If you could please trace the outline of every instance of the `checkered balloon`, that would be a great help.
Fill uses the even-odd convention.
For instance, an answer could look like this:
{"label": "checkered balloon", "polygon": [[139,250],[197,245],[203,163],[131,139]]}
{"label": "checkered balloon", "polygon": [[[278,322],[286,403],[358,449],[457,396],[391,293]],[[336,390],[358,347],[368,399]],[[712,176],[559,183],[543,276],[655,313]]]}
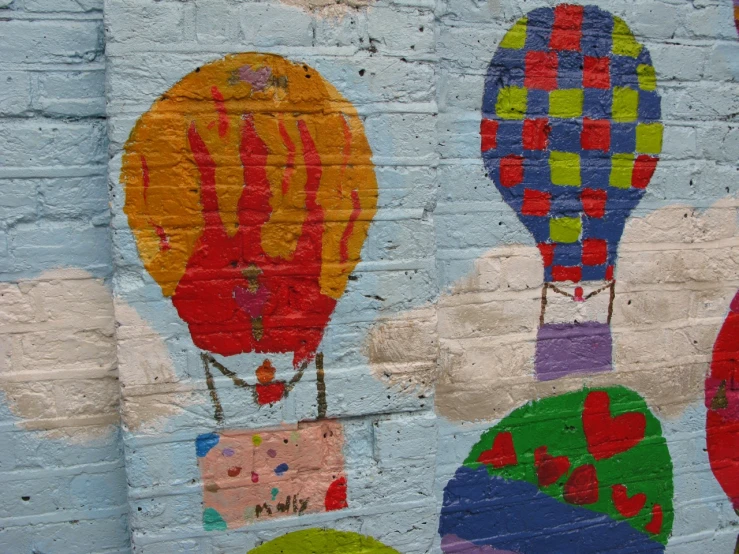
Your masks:
{"label": "checkered balloon", "polygon": [[597,7],[561,4],[556,7],[536,9],[515,23],[504,37],[487,70],[482,110],[481,147],[486,170],[503,196],[535,238],[543,258],[546,282],[612,280],[618,245],[628,214],[639,202],[655,170],[662,144],[661,103],[656,88],[656,76],[648,50],[636,40],[624,21]]}

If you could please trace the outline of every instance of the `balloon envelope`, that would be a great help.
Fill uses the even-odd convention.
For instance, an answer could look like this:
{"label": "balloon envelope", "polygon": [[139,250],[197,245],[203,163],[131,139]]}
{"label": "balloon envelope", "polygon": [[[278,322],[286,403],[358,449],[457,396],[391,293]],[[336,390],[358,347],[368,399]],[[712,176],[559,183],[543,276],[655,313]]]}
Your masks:
{"label": "balloon envelope", "polygon": [[321,75],[307,65],[293,63],[279,56],[250,53],[229,56],[190,73],[153,104],[152,108],[138,120],[125,146],[121,177],[126,193],[125,210],[145,267],[188,324],[194,342],[199,348],[227,356],[247,352],[293,352],[296,366],[312,358],[321,341],[323,331],[355,265],[377,205],[377,185],[371,159],[371,151],[355,109]]}
{"label": "balloon envelope", "polygon": [[487,70],[482,110],[481,147],[487,174],[536,240],[544,260],[546,282],[612,280],[618,245],[627,216],[641,199],[655,169],[662,143],[661,105],[650,55],[646,48],[637,42],[624,21],[594,6],[563,5],[531,11],[511,28],[500,44]]}

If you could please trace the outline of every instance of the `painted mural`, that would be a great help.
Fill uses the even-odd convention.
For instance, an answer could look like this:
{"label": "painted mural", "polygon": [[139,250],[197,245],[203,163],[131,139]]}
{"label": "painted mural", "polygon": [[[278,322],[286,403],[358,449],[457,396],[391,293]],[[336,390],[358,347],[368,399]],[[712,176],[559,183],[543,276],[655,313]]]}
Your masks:
{"label": "painted mural", "polygon": [[542,291],[535,364],[537,378],[544,381],[579,374],[612,370],[612,341],[610,328],[615,290],[615,268],[618,246],[628,214],[640,201],[656,167],[662,144],[661,104],[656,88],[656,76],[648,50],[638,43],[625,22],[595,6],[562,5],[534,10],[515,24],[501,42],[488,68],[482,109],[481,148],[486,170],[506,201],[534,237],[544,262],[545,281]]}
{"label": "painted mural", "polygon": [[[452,421],[489,421],[499,419],[529,401],[589,387],[625,386],[640,394],[657,415],[675,421],[697,402],[702,402],[712,349],[734,291],[726,286],[739,272],[739,260],[735,248],[713,247],[716,237],[735,232],[739,203],[735,198],[724,198],[703,211],[684,204],[669,205],[627,221],[619,252],[619,273],[613,311],[613,371],[563,377],[551,382],[536,379],[534,367],[543,275],[539,252],[535,246],[501,245],[491,248],[476,260],[470,273],[456,281],[433,304],[379,319],[367,337],[365,348],[375,377],[393,389],[410,394],[433,390],[436,413]],[[665,279],[674,282],[697,278],[706,284],[691,294],[665,286]],[[674,331],[655,331],[655,326],[667,326]]]}
{"label": "painted mural", "polygon": [[[260,404],[277,403],[289,393],[311,361],[317,360],[319,418],[326,415],[326,402],[321,359],[317,352],[326,326],[356,264],[376,208],[377,189],[370,149],[354,107],[312,68],[275,55],[248,53],[229,56],[196,69],[159,98],[148,112],[139,119],[126,144],[121,175],[126,195],[124,208],[145,267],[188,326],[194,344],[202,350],[204,368],[218,422],[224,419],[212,373],[218,370]],[[268,356],[253,369],[257,376],[238,376],[223,359],[250,351]],[[287,382],[275,380],[269,353],[293,353],[294,377]]]}
{"label": "painted mural", "polygon": [[347,507],[347,482],[344,474],[343,433],[341,425],[333,420],[311,423],[303,423],[293,430],[227,431],[200,435],[196,441],[196,451],[203,484],[203,524],[206,531],[215,531],[236,528],[263,520],[343,509]]}
{"label": "painted mural", "polygon": [[532,402],[516,410],[483,435],[445,489],[439,530],[445,554],[496,553],[601,552],[604,544],[619,545],[619,552],[662,552],[670,534],[673,520],[673,493],[672,464],[660,424],[637,394],[622,386],[600,389],[589,389]]}
{"label": "painted mural", "polygon": [[330,529],[308,529],[289,533],[251,550],[246,554],[281,554],[286,553],[299,554],[399,554],[397,550],[386,546],[373,538],[352,532],[337,531]]}
{"label": "painted mural", "polygon": [[737,372],[739,365],[739,292],[731,302],[729,313],[715,343],[710,373],[705,382],[706,428],[706,441],[711,468],[717,480],[730,500],[735,511],[739,514],[739,379]]}

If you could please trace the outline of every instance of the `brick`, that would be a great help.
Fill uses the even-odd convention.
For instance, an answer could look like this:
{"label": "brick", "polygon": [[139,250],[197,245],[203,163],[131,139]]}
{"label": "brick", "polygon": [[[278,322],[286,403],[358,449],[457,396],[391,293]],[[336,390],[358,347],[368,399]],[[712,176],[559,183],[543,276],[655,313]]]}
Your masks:
{"label": "brick", "polygon": [[240,7],[238,14],[239,28],[246,44],[262,47],[283,46],[311,46],[313,41],[312,20],[309,15],[295,8],[280,4],[252,3],[243,3]]}
{"label": "brick", "polygon": [[25,0],[24,6],[26,11],[32,12],[49,13],[67,12],[76,13],[103,12],[103,0]]}
{"label": "brick", "polygon": [[368,20],[368,33],[371,42],[376,44],[378,51],[390,53],[401,52],[407,54],[422,54],[434,51],[433,15],[429,12],[417,10],[409,11],[378,7],[373,9],[373,17]]}
{"label": "brick", "polygon": [[60,165],[77,166],[103,163],[106,159],[106,149],[107,145],[105,125],[101,122],[52,122],[44,121],[0,120],[0,161],[4,166],[35,167]]}
{"label": "brick", "polygon": [[30,83],[30,77],[29,73],[18,71],[4,71],[0,73],[0,83],[2,83],[4,93],[0,99],[0,116],[13,115],[18,115],[27,111],[30,107],[31,92]]}
{"label": "brick", "polygon": [[111,2],[106,10],[105,16],[107,21],[115,21],[116,25],[109,25],[106,34],[106,43],[124,43],[132,40],[146,44],[169,43],[174,43],[184,39],[184,25],[189,14],[186,4],[179,2],[155,2],[151,0],[133,0],[126,2]]}
{"label": "brick", "polygon": [[102,24],[96,21],[29,21],[13,20],[4,23],[4,32],[0,39],[0,57],[5,63],[22,64],[27,62],[78,64],[92,61],[102,54]]}
{"label": "brick", "polygon": [[105,115],[105,75],[103,71],[93,72],[54,72],[43,75],[39,80],[39,92],[38,107],[43,111],[48,113],[80,117],[101,116]]}

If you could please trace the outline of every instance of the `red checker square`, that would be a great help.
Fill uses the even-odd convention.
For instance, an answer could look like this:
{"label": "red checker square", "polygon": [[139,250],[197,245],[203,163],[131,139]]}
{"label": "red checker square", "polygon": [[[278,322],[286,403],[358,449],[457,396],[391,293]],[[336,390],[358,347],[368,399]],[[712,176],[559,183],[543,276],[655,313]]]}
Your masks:
{"label": "red checker square", "polygon": [[635,161],[632,177],[632,185],[634,188],[643,189],[647,187],[653,175],[659,158],[645,155],[639,155]]}
{"label": "red checker square", "polygon": [[608,195],[606,190],[585,188],[581,193],[580,198],[586,215],[593,218],[603,218],[605,214],[606,203]]}
{"label": "red checker square", "polygon": [[481,140],[481,149],[483,153],[497,148],[497,133],[499,122],[494,120],[486,119],[482,119],[480,128]]}
{"label": "red checker square", "polygon": [[528,189],[524,189],[524,197],[521,214],[529,216],[546,216],[549,214],[551,203],[551,194],[546,192],[536,190],[526,188]]}
{"label": "red checker square", "polygon": [[610,89],[610,59],[606,57],[594,57],[584,56],[583,79],[583,86],[587,88]]}
{"label": "red checker square", "polygon": [[605,264],[607,260],[607,241],[602,239],[583,239],[582,261],[584,265],[593,266]]}
{"label": "red checker square", "polygon": [[609,265],[606,269],[606,280],[611,281],[613,280],[614,276],[614,267],[613,265]]}
{"label": "red checker square", "polygon": [[600,150],[604,152],[608,152],[610,148],[611,125],[609,120],[596,120],[585,118],[583,120],[583,127],[581,133],[581,146],[583,150]]}
{"label": "red checker square", "polygon": [[581,280],[582,272],[582,268],[578,266],[565,266],[555,265],[552,269],[552,277],[554,281],[567,281],[578,282]]}
{"label": "red checker square", "polygon": [[557,88],[558,57],[556,53],[533,51],[526,52],[525,63],[525,68],[524,87],[531,89],[537,89],[550,91]]}
{"label": "red checker square", "polygon": [[523,148],[529,150],[545,150],[548,143],[548,137],[551,131],[551,127],[547,118],[540,118],[538,119],[525,119],[523,126],[523,131],[522,136]]}
{"label": "red checker square", "polygon": [[580,43],[582,35],[583,7],[574,5],[560,4],[554,10],[554,21],[549,45],[552,50],[569,50],[580,51],[581,48]]}
{"label": "red checker square", "polygon": [[555,244],[545,243],[538,243],[537,246],[539,250],[543,260],[544,266],[547,267],[551,266],[553,263]]}
{"label": "red checker square", "polygon": [[510,155],[500,159],[500,179],[502,186],[509,188],[520,184],[523,180],[524,170],[522,156]]}

